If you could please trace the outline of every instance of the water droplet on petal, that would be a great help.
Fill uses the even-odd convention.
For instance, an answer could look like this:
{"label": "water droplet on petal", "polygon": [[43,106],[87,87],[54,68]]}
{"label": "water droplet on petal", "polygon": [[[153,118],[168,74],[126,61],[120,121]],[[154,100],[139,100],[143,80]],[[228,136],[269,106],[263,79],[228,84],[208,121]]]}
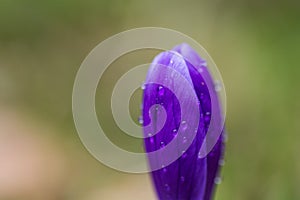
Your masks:
{"label": "water droplet on petal", "polygon": [[139,124],[141,124],[142,125],[144,121],[143,122],[143,117],[141,115],[138,119]]}
{"label": "water droplet on petal", "polygon": [[205,116],[204,119],[205,122],[207,122],[211,119],[210,118],[209,116]]}
{"label": "water droplet on petal", "polygon": [[141,86],[141,88],[143,91],[146,87],[147,86],[143,83]]}
{"label": "water droplet on petal", "polygon": [[220,159],[218,162],[218,163],[220,166],[224,166],[225,164],[225,160],[224,159]]}
{"label": "water droplet on petal", "polygon": [[154,143],[154,138],[152,136],[150,139],[150,143],[154,144],[152,143]]}
{"label": "water droplet on petal", "polygon": [[183,139],[183,143],[186,143],[187,141],[187,139],[184,135]]}
{"label": "water droplet on petal", "polygon": [[185,181],[185,177],[183,176],[180,177],[181,182],[184,182]]}
{"label": "water droplet on petal", "polygon": [[186,158],[187,157],[187,153],[184,152],[186,151],[182,151],[182,158]]}
{"label": "water droplet on petal", "polygon": [[164,185],[164,186],[166,190],[166,191],[170,191],[170,186],[167,184]]}
{"label": "water droplet on petal", "polygon": [[158,91],[159,96],[163,96],[164,94],[164,90],[163,86],[159,86]]}
{"label": "water droplet on petal", "polygon": [[148,137],[152,137],[152,133],[148,133]]}
{"label": "water droplet on petal", "polygon": [[161,140],[160,146],[161,148],[165,147],[165,143],[162,141]]}
{"label": "water droplet on petal", "polygon": [[172,134],[174,138],[175,137],[177,136],[177,129],[176,128],[172,130]]}
{"label": "water droplet on petal", "polygon": [[205,85],[205,84],[202,80],[201,85]]}
{"label": "water droplet on petal", "polygon": [[219,183],[220,185],[222,181],[221,177],[217,177],[214,179],[214,183],[218,185]]}
{"label": "water droplet on petal", "polygon": [[166,170],[165,165],[162,165],[161,168],[165,174],[167,172],[167,168]]}
{"label": "water droplet on petal", "polygon": [[198,155],[198,159],[201,159],[201,155],[199,151]]}
{"label": "water droplet on petal", "polygon": [[183,132],[184,131],[187,129],[187,125],[186,121],[182,121],[181,124]]}
{"label": "water droplet on petal", "polygon": [[218,92],[222,90],[222,86],[220,81],[216,80],[218,81],[215,81],[214,88],[216,92]]}
{"label": "water droplet on petal", "polygon": [[200,99],[203,100],[204,98],[204,94],[202,93],[200,93]]}

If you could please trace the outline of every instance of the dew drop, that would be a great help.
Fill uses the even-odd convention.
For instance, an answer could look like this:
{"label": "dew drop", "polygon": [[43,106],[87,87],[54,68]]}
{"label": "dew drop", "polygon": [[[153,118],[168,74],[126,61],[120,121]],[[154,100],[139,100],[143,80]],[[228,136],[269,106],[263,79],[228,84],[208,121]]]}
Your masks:
{"label": "dew drop", "polygon": [[214,179],[214,183],[218,185],[221,184],[222,180],[221,177],[217,177]]}
{"label": "dew drop", "polygon": [[180,177],[181,182],[184,182],[185,181],[185,177],[183,176]]}
{"label": "dew drop", "polygon": [[141,124],[142,125],[144,121],[143,122],[143,117],[141,115],[138,119],[139,124]]}
{"label": "dew drop", "polygon": [[186,143],[187,141],[187,139],[184,135],[183,139],[183,143]]}
{"label": "dew drop", "polygon": [[166,190],[166,191],[170,191],[170,186],[167,184],[164,185],[164,186]]}
{"label": "dew drop", "polygon": [[165,173],[167,172],[167,168],[166,170],[165,165],[162,165],[161,168],[164,173]]}
{"label": "dew drop", "polygon": [[187,129],[187,125],[186,121],[183,121],[181,122],[182,126],[182,130],[185,131]]}
{"label": "dew drop", "polygon": [[201,85],[205,85],[205,84],[202,80]]}
{"label": "dew drop", "polygon": [[211,113],[210,112],[206,112],[206,115],[210,115]]}
{"label": "dew drop", "polygon": [[198,159],[201,159],[201,155],[199,151],[198,155]]}
{"label": "dew drop", "polygon": [[152,133],[148,133],[148,137],[152,137]]}
{"label": "dew drop", "polygon": [[150,143],[154,144],[152,143],[154,143],[154,138],[152,136],[150,139]]}
{"label": "dew drop", "polygon": [[224,166],[225,164],[225,160],[224,159],[220,159],[218,162],[218,163],[220,166]]}
{"label": "dew drop", "polygon": [[172,130],[172,134],[174,138],[177,136],[177,129],[176,128]]}
{"label": "dew drop", "polygon": [[158,90],[158,94],[159,96],[163,96],[164,94],[164,90],[163,86],[159,86]]}
{"label": "dew drop", "polygon": [[187,157],[187,153],[184,152],[186,151],[182,151],[182,158],[186,158]]}
{"label": "dew drop", "polygon": [[216,92],[218,92],[222,90],[222,86],[220,81],[218,79],[216,82],[215,80],[214,88]]}
{"label": "dew drop", "polygon": [[173,64],[174,61],[171,59],[170,62],[170,64]]}
{"label": "dew drop", "polygon": [[165,143],[162,141],[161,140],[160,146],[161,148],[165,147]]}
{"label": "dew drop", "polygon": [[211,119],[210,118],[209,116],[205,116],[204,119],[205,122],[207,122]]}
{"label": "dew drop", "polygon": [[146,87],[144,83],[141,85],[141,89],[144,90]]}

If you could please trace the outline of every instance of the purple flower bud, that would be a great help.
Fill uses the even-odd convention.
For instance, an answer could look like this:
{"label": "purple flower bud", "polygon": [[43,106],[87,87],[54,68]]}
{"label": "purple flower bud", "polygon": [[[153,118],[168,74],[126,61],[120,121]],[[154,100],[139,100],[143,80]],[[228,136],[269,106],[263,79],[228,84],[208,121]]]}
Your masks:
{"label": "purple flower bud", "polygon": [[[222,137],[218,138],[217,142],[207,156],[203,157],[199,156],[199,152],[211,122],[212,105],[217,105],[217,112],[221,117],[220,103],[217,96],[217,90],[208,88],[214,87],[212,78],[208,71],[206,62],[187,44],[182,44],[177,46],[171,51],[162,52],[155,58],[150,67],[146,80],[146,85],[143,96],[143,118],[145,141],[145,149],[148,154],[149,165],[152,170],[151,174],[158,197],[162,200],[207,200],[212,199],[215,184],[220,182],[218,175],[219,166],[222,165],[223,149]],[[165,149],[175,139],[175,148],[171,149],[170,154],[155,154],[155,156],[151,156],[151,152]],[[174,155],[177,155],[177,159],[172,162],[164,162]],[[177,97],[172,90],[176,90]],[[194,102],[198,103],[193,108]],[[161,163],[161,168],[156,166]],[[187,90],[190,86],[193,90]],[[171,68],[174,72],[167,70]],[[197,119],[197,112],[200,114]],[[182,82],[182,77],[186,80]],[[213,90],[213,94],[209,92]]]}

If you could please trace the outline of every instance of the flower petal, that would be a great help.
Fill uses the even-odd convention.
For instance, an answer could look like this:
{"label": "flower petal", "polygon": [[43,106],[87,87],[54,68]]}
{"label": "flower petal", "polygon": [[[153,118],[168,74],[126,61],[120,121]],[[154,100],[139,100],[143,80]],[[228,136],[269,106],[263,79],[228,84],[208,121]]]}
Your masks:
{"label": "flower petal", "polygon": [[[206,180],[206,158],[198,159],[198,153],[205,134],[204,127],[204,123],[199,122],[196,137],[186,152],[177,152],[181,154],[180,158],[171,164],[153,172],[152,175],[156,190],[160,199],[193,199],[192,196],[197,196],[201,198],[204,196],[204,192]],[[167,120],[165,125],[161,131],[154,136],[145,140],[146,152],[155,151],[167,144],[177,136],[177,131],[180,125],[185,126],[185,125],[186,121],[192,121],[194,119],[185,119],[185,121],[181,121],[180,105],[176,97],[168,88],[164,88],[163,96],[159,85],[151,84],[144,89],[144,104],[143,111],[144,123],[146,124],[150,123],[148,112],[152,105],[157,104],[163,104],[167,114]],[[179,55],[172,52],[163,52],[154,59],[152,66],[149,71],[148,77],[156,76],[168,85],[173,84],[177,79],[170,80],[165,78],[162,71],[159,73],[155,73],[156,64],[160,64],[168,66],[179,72],[191,85],[192,83],[188,68],[183,58]],[[186,89],[185,85],[180,85],[181,88],[177,88],[177,90],[185,91]],[[179,141],[186,142],[189,138],[187,132],[187,137],[183,138]],[[185,96],[185,100],[189,101],[189,96]],[[195,116],[191,113],[188,117],[192,118]],[[152,119],[158,118],[160,116],[152,117]],[[179,147],[176,151],[180,151]]]}
{"label": "flower petal", "polygon": [[[159,82],[171,87],[163,87],[159,84],[148,84],[144,90],[143,103],[144,135],[145,133],[145,148],[148,153],[150,166],[151,169],[157,169],[155,165],[167,159],[165,156],[150,157],[151,153],[167,146],[175,138],[179,137],[179,142],[174,150],[179,155],[178,159],[170,164],[152,172],[152,177],[159,199],[168,200],[180,199],[189,200],[207,200],[211,199],[214,187],[214,180],[218,173],[219,168],[218,164],[223,152],[222,139],[221,136],[207,157],[202,158],[198,156],[200,148],[202,146],[211,121],[212,106],[216,107],[218,115],[222,116],[218,98],[214,90],[211,94],[209,88],[214,88],[213,80],[206,66],[206,62],[187,44],[177,45],[172,51],[164,52],[156,56],[148,72],[146,83],[151,79],[159,80]],[[185,106],[183,111],[190,113],[186,119],[181,119],[182,115],[181,103],[173,93],[172,86],[180,93],[179,98],[185,102],[192,101],[193,95],[190,93],[195,93],[198,103],[195,109],[191,109],[190,106]],[[170,79],[166,77],[168,67],[172,68],[180,74],[186,81],[181,83],[174,73]],[[195,120],[196,112],[200,112],[200,117],[194,126],[198,124],[198,129],[192,129],[184,123]],[[183,138],[176,132],[184,126],[189,127],[183,134]],[[182,152],[181,148],[183,143],[190,141],[190,145],[186,151]],[[162,108],[166,111],[167,116],[164,125],[162,119],[163,113]],[[188,86],[192,86],[192,92],[186,92]],[[191,140],[192,131],[195,135],[194,140]],[[158,68],[158,65],[164,65],[166,68]],[[153,105],[161,105],[152,110]],[[145,128],[149,123],[150,127]]]}
{"label": "flower petal", "polygon": [[[193,63],[194,68],[189,66],[190,72],[191,78],[192,78],[197,95],[200,100],[202,109],[205,114],[204,116],[205,122],[206,132],[210,123],[211,105],[212,104],[215,106],[220,116],[221,116],[221,110],[219,102],[211,102],[211,96],[213,95],[214,99],[218,101],[218,97],[214,89],[211,95],[208,90],[206,90],[207,87],[211,87],[214,88],[213,80],[206,66],[205,62],[189,45],[185,44],[177,45],[173,50],[179,53],[184,57],[187,62],[187,65],[192,65],[188,63]],[[207,180],[204,200],[209,200],[212,196],[216,177],[218,176],[219,166],[219,162],[222,158],[223,148],[224,148],[222,139],[224,138],[221,136],[225,134],[223,132],[219,138],[218,138],[217,142],[212,150],[208,155],[207,160]],[[208,86],[205,88],[203,83]],[[205,77],[205,82],[204,80],[202,77]]]}

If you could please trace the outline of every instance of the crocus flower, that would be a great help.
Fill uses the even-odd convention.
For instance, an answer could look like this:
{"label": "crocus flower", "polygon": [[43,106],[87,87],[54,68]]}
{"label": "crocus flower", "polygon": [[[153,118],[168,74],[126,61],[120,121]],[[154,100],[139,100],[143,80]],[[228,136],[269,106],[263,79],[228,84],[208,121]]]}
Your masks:
{"label": "crocus flower", "polygon": [[[211,97],[218,92],[214,89],[209,91],[209,87],[214,87],[213,81],[206,66],[206,62],[187,44],[182,44],[173,48],[173,50],[163,52],[156,56],[151,65],[147,75],[143,98],[143,119],[145,140],[144,138],[145,149],[149,156],[151,152],[163,149],[177,137],[180,137],[176,146],[171,150],[179,154],[178,158],[170,163],[164,164],[159,168],[156,167],[157,162],[162,162],[168,159],[168,154],[158,154],[148,158],[149,162],[152,178],[158,198],[162,200],[207,200],[212,199],[215,185],[219,182],[219,166],[222,165],[223,149],[222,137],[218,138],[217,142],[207,156],[203,157],[199,157],[200,148],[207,133],[209,125],[211,121],[212,105],[217,105],[218,114],[221,115],[220,106],[219,102],[213,102]],[[168,67],[180,74],[187,81],[181,83],[177,76],[173,75],[169,76],[164,72]],[[196,109],[190,110],[189,101],[194,93],[198,102]],[[181,151],[181,144],[186,143],[190,138],[191,129],[194,130],[195,134],[186,150]],[[164,112],[156,106],[156,111],[152,109],[153,105],[160,105],[165,109],[166,118],[164,121],[160,119]],[[197,120],[197,126],[193,129],[186,128],[188,122]],[[175,95],[168,86],[175,85],[178,96]],[[182,119],[182,112],[188,110],[189,114],[186,119]],[[188,93],[186,83],[190,84],[194,91]],[[194,117],[197,110],[200,114],[199,120]],[[185,107],[180,104],[180,99],[186,103]],[[182,131],[182,136],[178,134],[180,126]],[[218,101],[218,98],[213,100]]]}

